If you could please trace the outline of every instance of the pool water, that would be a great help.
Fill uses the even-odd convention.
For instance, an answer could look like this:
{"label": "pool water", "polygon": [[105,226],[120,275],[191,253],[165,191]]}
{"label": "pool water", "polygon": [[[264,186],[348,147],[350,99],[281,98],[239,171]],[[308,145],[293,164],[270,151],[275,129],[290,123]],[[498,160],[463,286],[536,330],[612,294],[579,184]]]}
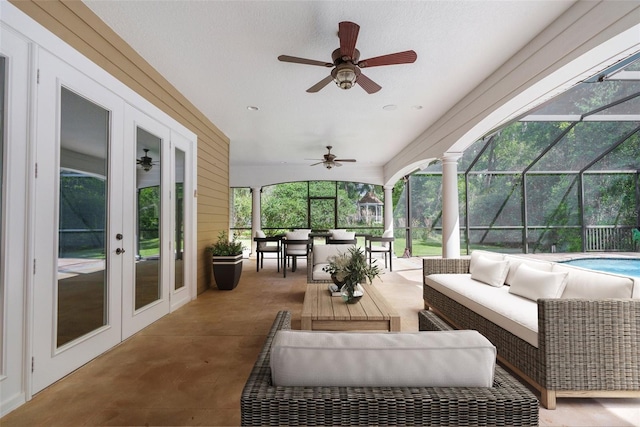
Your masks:
{"label": "pool water", "polygon": [[562,262],[564,263],[584,268],[618,274],[627,276],[631,276],[640,278],[640,259],[603,258],[587,258],[583,259],[579,259]]}

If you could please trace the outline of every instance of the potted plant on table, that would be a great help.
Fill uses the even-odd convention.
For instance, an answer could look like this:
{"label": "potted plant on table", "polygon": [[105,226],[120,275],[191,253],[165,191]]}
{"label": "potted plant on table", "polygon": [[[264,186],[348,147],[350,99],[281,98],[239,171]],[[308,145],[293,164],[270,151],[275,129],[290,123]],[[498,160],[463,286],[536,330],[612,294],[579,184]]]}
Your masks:
{"label": "potted plant on table", "polygon": [[349,249],[347,253],[343,253],[330,257],[328,265],[323,268],[323,271],[330,273],[335,284],[340,287],[343,299],[348,303],[356,303],[364,294],[364,288],[359,284],[368,282],[371,283],[374,278],[379,276],[380,272],[379,268],[375,263],[375,259],[369,266],[365,254],[361,248],[354,246]]}
{"label": "potted plant on table", "polygon": [[221,290],[231,290],[235,288],[239,282],[242,271],[242,255],[243,247],[242,243],[237,241],[235,236],[230,240],[226,231],[221,231],[218,236],[217,240],[214,244],[207,246],[206,250],[212,255],[212,261],[213,271],[217,287]]}

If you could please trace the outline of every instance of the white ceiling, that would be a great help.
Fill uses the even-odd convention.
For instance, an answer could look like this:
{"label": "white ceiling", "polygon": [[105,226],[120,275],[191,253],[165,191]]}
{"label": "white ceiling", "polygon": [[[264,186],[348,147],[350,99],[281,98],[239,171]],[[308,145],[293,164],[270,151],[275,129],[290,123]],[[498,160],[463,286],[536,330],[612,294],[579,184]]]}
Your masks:
{"label": "white ceiling", "polygon": [[[86,4],[207,116],[230,140],[230,169],[252,167],[258,174],[275,169],[305,167],[318,179],[364,178],[368,170],[381,170],[454,106],[516,54],[571,6],[573,1],[207,1],[109,1],[85,0]],[[330,68],[279,62],[276,58],[282,54],[331,62],[331,52],[340,46],[337,34],[339,21],[353,21],[361,26],[356,46],[365,58],[412,49],[418,54],[416,63],[363,69],[363,73],[383,87],[379,93],[369,95],[358,86],[344,92],[332,83],[316,94],[306,93],[307,89],[328,75]],[[359,161],[328,171],[321,166],[308,167],[326,152],[325,145],[332,145],[337,157],[355,158]],[[396,110],[383,110],[385,105],[396,105]],[[249,111],[247,106],[257,106],[259,111]]]}

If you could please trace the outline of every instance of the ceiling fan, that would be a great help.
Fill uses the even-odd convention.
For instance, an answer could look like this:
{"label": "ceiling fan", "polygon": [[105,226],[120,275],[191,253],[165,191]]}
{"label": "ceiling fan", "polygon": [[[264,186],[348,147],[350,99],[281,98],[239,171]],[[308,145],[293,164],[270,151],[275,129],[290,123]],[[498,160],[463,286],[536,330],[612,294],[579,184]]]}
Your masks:
{"label": "ceiling fan", "polygon": [[320,161],[309,166],[313,166],[323,164],[325,168],[330,169],[334,167],[340,167],[343,165],[338,162],[356,162],[356,159],[337,159],[335,155],[331,153],[332,146],[326,146],[328,153],[323,155],[323,159],[307,159],[310,160],[320,160]]}
{"label": "ceiling fan", "polygon": [[144,155],[139,159],[137,159],[136,163],[140,165],[141,165],[142,169],[146,172],[150,171],[154,165],[158,164],[158,162],[153,160],[150,156],[148,156],[149,149],[143,149],[144,153]]}
{"label": "ceiling fan", "polygon": [[312,93],[318,92],[333,80],[342,89],[349,89],[355,84],[359,84],[369,95],[378,92],[382,87],[361,73],[361,68],[409,63],[413,63],[417,58],[416,52],[411,50],[384,55],[359,61],[360,53],[355,47],[360,27],[352,22],[344,21],[339,23],[338,36],[340,40],[340,47],[332,52],[332,63],[284,55],[278,57],[279,61],[328,67],[334,67],[330,75],[308,89],[307,92]]}

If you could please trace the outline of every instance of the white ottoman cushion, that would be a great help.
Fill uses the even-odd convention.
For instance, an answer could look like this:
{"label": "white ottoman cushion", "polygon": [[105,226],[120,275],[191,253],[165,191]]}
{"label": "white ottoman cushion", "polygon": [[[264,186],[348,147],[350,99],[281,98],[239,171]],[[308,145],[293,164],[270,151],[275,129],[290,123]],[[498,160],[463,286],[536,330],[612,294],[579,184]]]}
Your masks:
{"label": "white ottoman cushion", "polygon": [[283,330],[276,333],[272,346],[270,361],[273,385],[278,386],[347,386],[370,387],[492,387],[494,378],[496,349],[486,338],[474,330],[406,333],[311,332]]}

